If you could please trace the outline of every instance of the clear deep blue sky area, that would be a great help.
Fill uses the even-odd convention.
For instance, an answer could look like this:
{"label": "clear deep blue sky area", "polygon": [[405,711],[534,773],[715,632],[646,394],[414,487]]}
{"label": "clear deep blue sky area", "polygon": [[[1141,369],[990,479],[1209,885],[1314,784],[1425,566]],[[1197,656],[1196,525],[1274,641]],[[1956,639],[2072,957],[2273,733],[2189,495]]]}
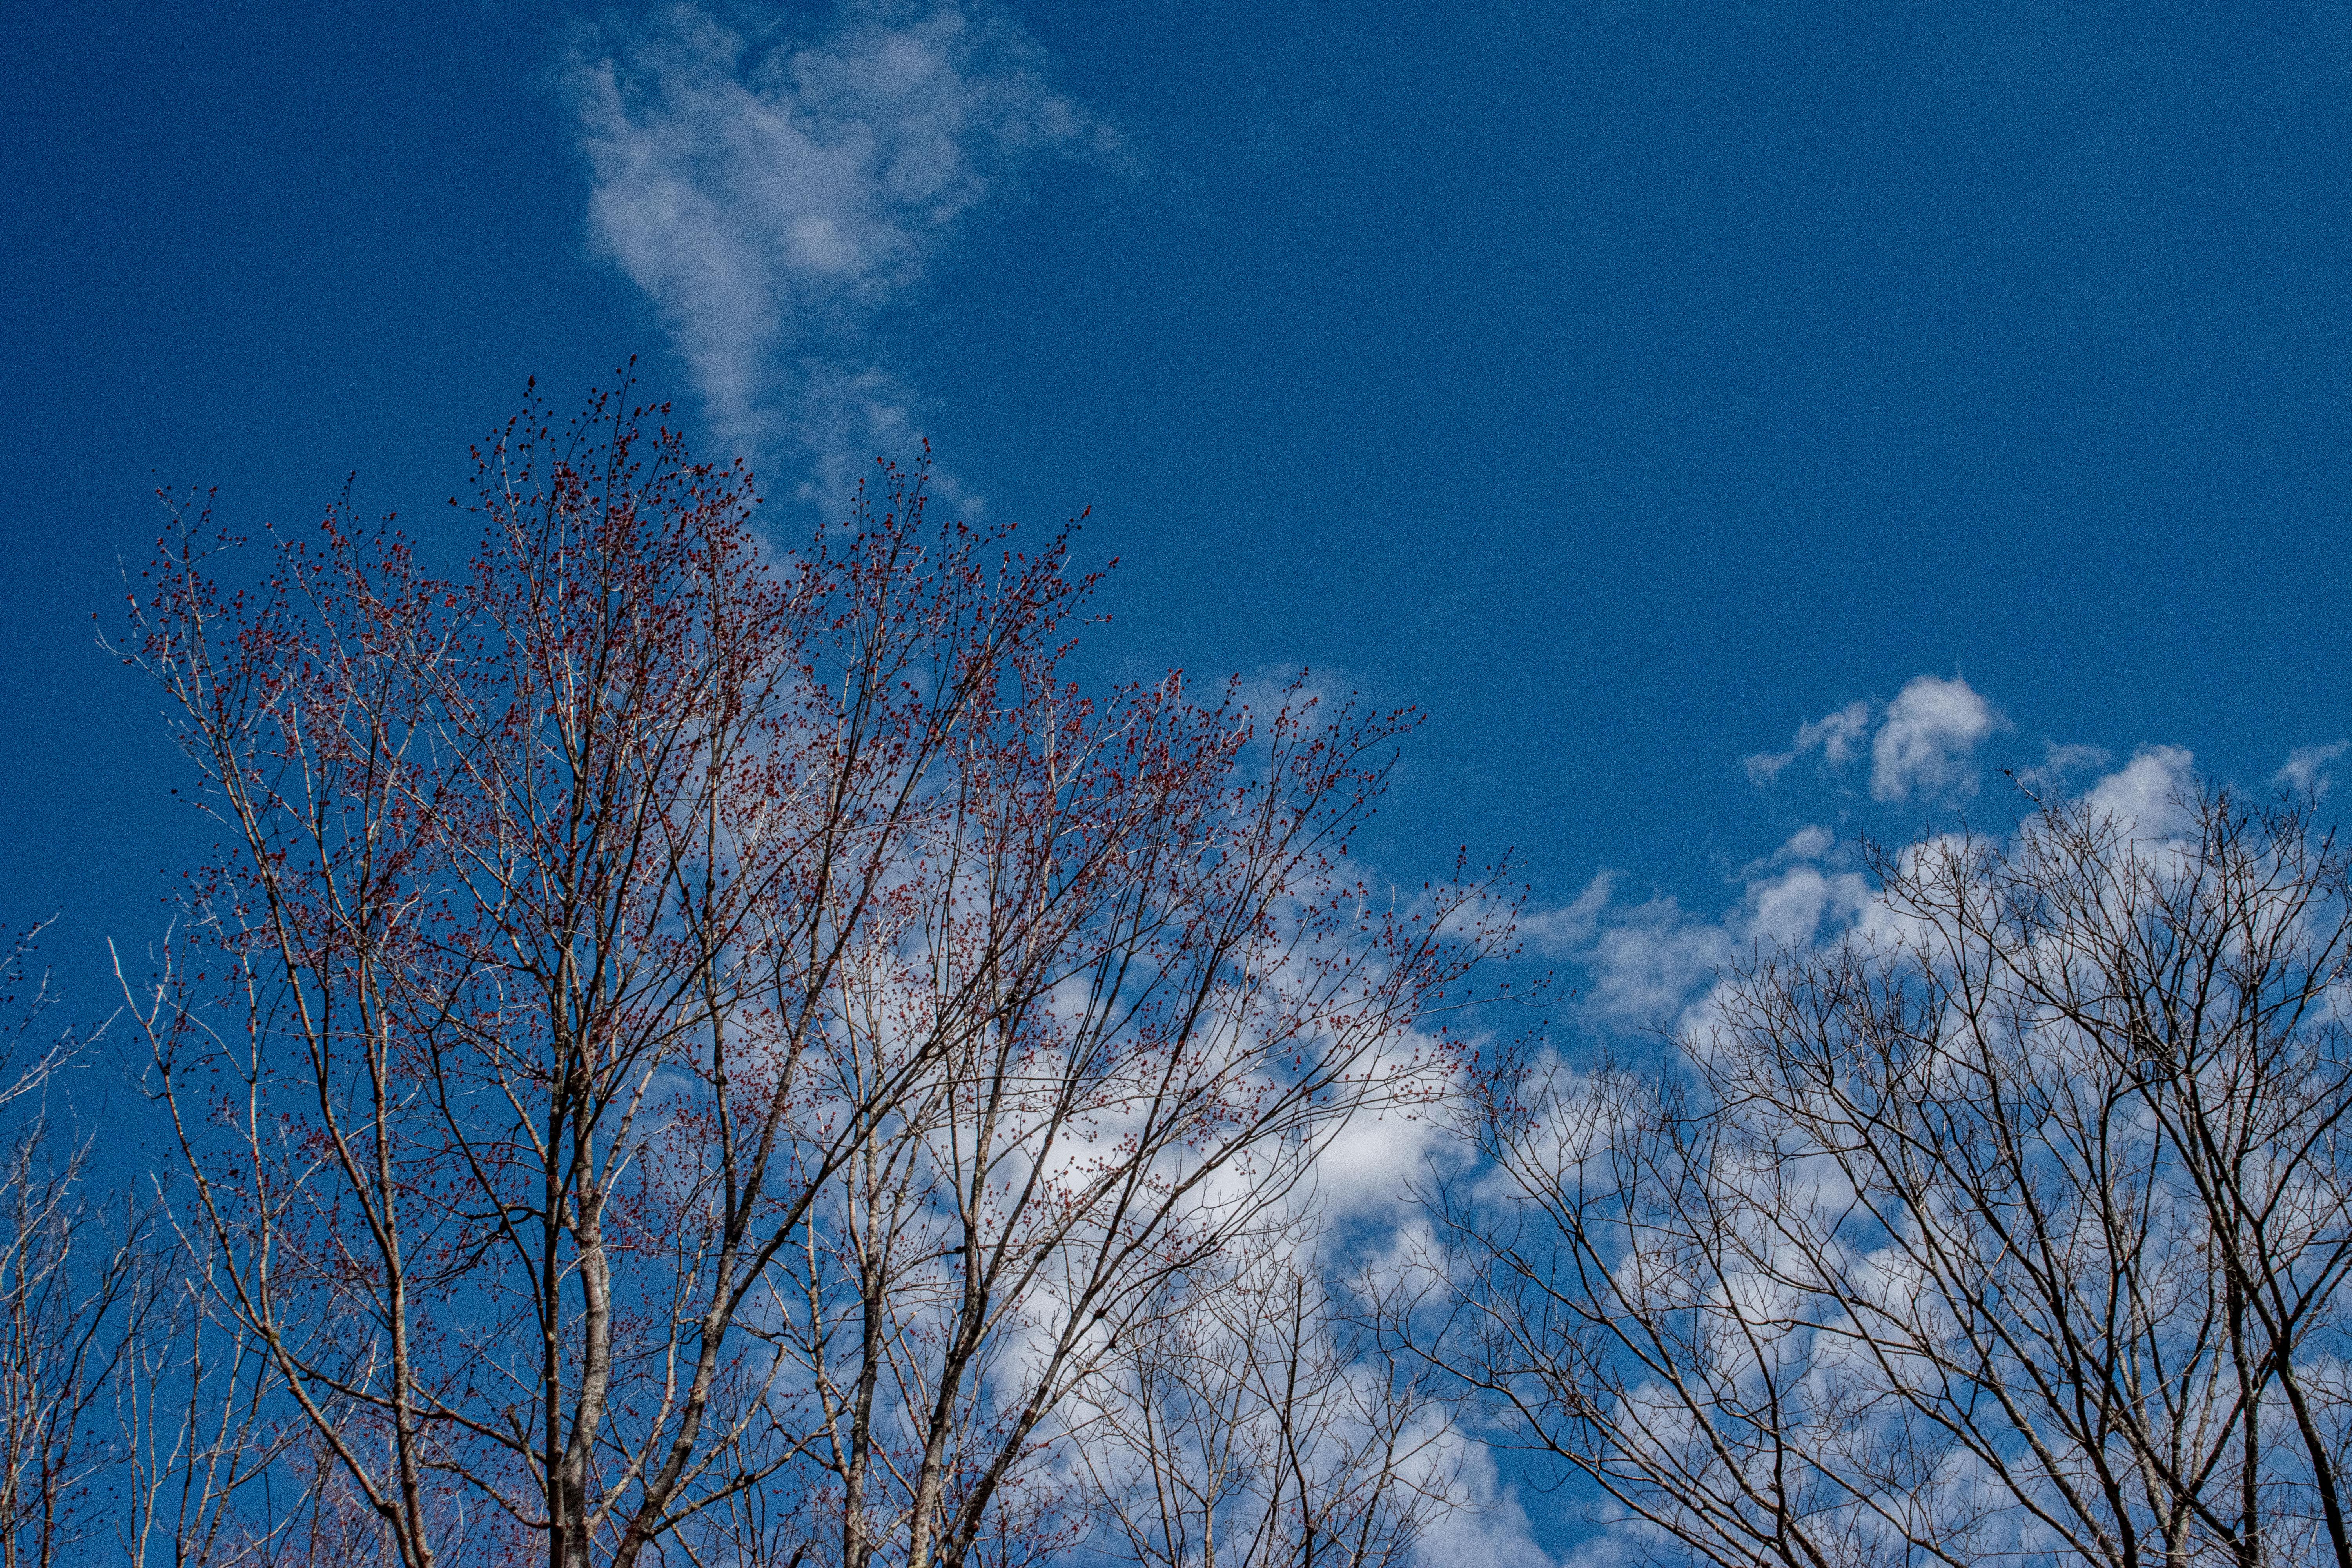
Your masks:
{"label": "clear deep blue sky area", "polygon": [[2012,813],[2009,767],[2047,785],[2152,800],[2193,772],[2259,790],[2352,776],[2345,616],[2352,563],[2352,5],[2000,4],[1079,5],[1073,0],[598,10],[553,5],[11,5],[0,19],[0,115],[13,189],[1,207],[0,650],[12,698],[0,710],[0,919],[63,915],[47,946],[84,1012],[103,1012],[102,942],[152,936],[162,881],[194,837],[151,691],[92,646],[161,521],[152,486],[215,486],[231,520],[307,527],[354,471],[363,509],[401,510],[438,551],[470,442],[504,419],[532,374],[564,406],[632,353],[707,453],[751,456],[784,532],[840,510],[842,475],[925,434],[960,503],[1046,526],[1091,505],[1081,553],[1120,560],[1087,655],[1097,674],[1317,671],[1426,714],[1371,850],[1401,879],[1512,849],[1533,887],[1542,944],[1582,990],[1560,1026],[1604,1031],[1667,1019],[1721,954],[1834,911],[1856,836]]}

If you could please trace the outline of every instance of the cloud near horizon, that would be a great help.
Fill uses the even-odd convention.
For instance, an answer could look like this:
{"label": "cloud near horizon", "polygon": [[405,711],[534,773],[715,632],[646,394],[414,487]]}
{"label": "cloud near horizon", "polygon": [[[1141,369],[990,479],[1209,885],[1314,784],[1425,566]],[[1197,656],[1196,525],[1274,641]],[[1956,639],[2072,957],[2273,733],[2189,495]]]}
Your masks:
{"label": "cloud near horizon", "polygon": [[793,467],[803,500],[837,504],[877,454],[912,457],[925,399],[891,372],[874,328],[879,311],[919,287],[971,213],[1013,190],[1024,162],[1043,154],[1116,159],[1118,133],[1050,82],[1045,55],[1010,20],[960,0],[847,0],[821,30],[806,36],[750,26],[693,3],[666,6],[637,21],[614,20],[576,29],[561,70],[588,172],[590,243],[645,291],[693,379],[716,437],[747,455]]}

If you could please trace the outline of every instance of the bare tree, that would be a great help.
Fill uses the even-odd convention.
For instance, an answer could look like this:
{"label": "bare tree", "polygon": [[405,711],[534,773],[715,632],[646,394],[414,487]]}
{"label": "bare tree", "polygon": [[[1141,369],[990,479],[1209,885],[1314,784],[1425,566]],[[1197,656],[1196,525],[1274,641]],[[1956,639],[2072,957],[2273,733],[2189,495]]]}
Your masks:
{"label": "bare tree", "polygon": [[1243,773],[1250,733],[1231,711],[1191,709],[1172,682],[1091,706],[1038,672],[1026,676],[1009,733],[965,772],[986,785],[958,803],[956,839],[943,846],[889,952],[846,988],[841,1049],[825,1059],[837,1100],[854,1103],[934,1037],[946,1041],[931,1071],[876,1123],[807,1226],[793,1309],[782,1331],[821,1430],[846,1564],[863,1565],[887,1543],[909,1563],[1015,1561],[1063,1540],[1048,1440],[1057,1411],[1100,1370],[1120,1339],[1164,1306],[1169,1283],[1258,1235],[1306,1176],[1317,1152],[1354,1110],[1430,1094],[1432,1061],[1415,1055],[1409,1037],[1509,928],[1480,887],[1433,889],[1423,907],[1384,907],[1337,874],[1350,828],[1374,799],[1395,721],[1319,714],[1295,690],[1265,724],[1259,770]]}
{"label": "bare tree", "polygon": [[770,1474],[797,1448],[762,1394],[774,1368],[735,1333],[833,1154],[795,1142],[786,1119],[803,1095],[797,1073],[842,955],[854,950],[936,802],[949,738],[991,690],[1009,646],[1042,635],[1076,590],[1047,557],[987,564],[994,536],[923,523],[918,489],[896,486],[889,513],[847,543],[772,573],[756,555],[746,476],[692,466],[672,435],[643,438],[626,405],[608,397],[564,437],[535,407],[480,457],[485,541],[468,576],[432,578],[403,542],[331,515],[319,549],[281,540],[261,584],[242,594],[218,581],[226,541],[190,518],[152,567],[132,656],[163,684],[230,844],[197,883],[181,945],[138,1007],[193,1177],[187,1225],[203,1236],[226,1309],[267,1348],[284,1387],[405,1563],[423,1568],[447,1544],[541,1540],[551,1563],[632,1563],[649,1542]]}
{"label": "bare tree", "polygon": [[[94,1038],[38,1026],[59,998],[30,961],[38,927],[16,938],[0,963],[0,1003],[16,1010],[0,1106],[16,1110],[0,1164],[0,1563],[29,1565],[105,1561],[110,1544],[134,1568],[164,1561],[176,1568],[292,1562],[304,1491],[289,1467],[286,1434],[268,1417],[269,1370],[246,1333],[208,1321],[203,1281],[153,1202],[137,1195],[138,1175],[110,1192],[92,1167],[97,1138],[60,1139],[45,1103],[55,1075],[86,1058]],[[276,1479],[274,1502],[257,1482]]]}
{"label": "bare tree", "polygon": [[1121,1335],[1067,1440],[1069,1461],[1082,1473],[1101,1555],[1144,1568],[1376,1567],[1406,1562],[1432,1523],[1469,1503],[1461,1471],[1465,1440],[1433,1368],[1405,1353],[1403,1329],[1418,1300],[1398,1281],[1369,1271],[1336,1291],[1323,1274],[1322,1227],[1308,1214],[1192,1272]]}
{"label": "bare tree", "polygon": [[2347,1563],[2341,1491],[2350,1398],[2344,1275],[2352,1259],[2352,1068],[2343,1012],[2351,924],[2343,854],[2293,805],[2264,811],[2215,792],[2177,803],[2187,826],[2160,837],[2074,803],[2050,803],[2005,840],[1965,834],[1871,853],[1882,896],[1860,931],[1825,951],[1769,954],[1724,979],[1712,1027],[1684,1041],[1663,1074],[1532,1060],[1496,1080],[1477,1125],[1507,1195],[1433,1194],[1461,1290],[1453,1352],[1524,1435],[1598,1486],[1652,1549],[1725,1564],[2028,1561],[2141,1563]]}
{"label": "bare tree", "polygon": [[[1059,671],[1089,580],[1066,574],[1065,540],[1021,556],[1003,533],[926,521],[920,479],[885,470],[879,508],[772,565],[756,547],[748,474],[700,467],[615,397],[561,435],[536,405],[479,455],[484,542],[467,574],[434,576],[399,537],[331,513],[316,544],[278,540],[257,584],[231,586],[232,541],[184,515],[134,599],[135,661],[161,682],[227,844],[194,887],[179,940],[135,1003],[190,1177],[181,1213],[224,1321],[250,1338],[322,1456],[313,1502],[348,1496],[405,1568],[544,1552],[551,1566],[634,1563],[648,1549],[748,1559],[789,1536],[763,1496],[827,1471],[841,1552],[959,1562],[1051,1533],[1010,1477],[1122,1315],[1284,1189],[1331,1119],[1413,1077],[1397,1045],[1508,925],[1471,889],[1384,910],[1333,870],[1378,785],[1394,720],[1308,723],[1303,700],[1256,737],[1235,710],[1195,707],[1174,681],[1084,701]],[[841,1381],[841,1303],[856,1303],[855,1373]]]}
{"label": "bare tree", "polygon": [[37,926],[8,938],[0,958],[0,1005],[10,1016],[0,1058],[0,1562],[13,1568],[78,1561],[106,1523],[110,1446],[97,1414],[113,1369],[146,1226],[133,1215],[127,1228],[111,1230],[89,1192],[89,1144],[58,1133],[47,1100],[57,1077],[92,1043],[71,1029],[54,1029],[47,1018],[59,1000],[47,971],[36,965]]}
{"label": "bare tree", "polygon": [[[154,1221],[152,1205],[133,1254],[111,1378],[113,1416],[110,1466],[121,1554],[135,1568],[257,1568],[260,1565],[349,1560],[355,1532],[340,1527],[320,1531],[322,1497],[335,1487],[298,1411],[287,1408],[273,1362],[251,1329],[219,1310],[218,1296],[203,1275],[208,1260]],[[357,1534],[372,1544],[372,1530]]]}
{"label": "bare tree", "polygon": [[38,940],[48,922],[43,921],[14,933],[0,929],[0,1017],[5,1017],[6,1039],[0,1046],[0,1110],[14,1110],[21,1116],[26,1108],[23,1103],[47,1089],[54,1075],[79,1057],[90,1042],[71,1027],[52,1029],[47,1017],[61,1002],[50,971],[38,965]]}
{"label": "bare tree", "polygon": [[120,1319],[141,1237],[109,1237],[86,1194],[87,1148],[55,1146],[43,1121],[37,1120],[22,1128],[0,1158],[0,1563],[45,1565],[75,1560],[86,1542],[102,1533],[104,1473],[110,1457],[97,1414],[102,1405],[121,1331]]}

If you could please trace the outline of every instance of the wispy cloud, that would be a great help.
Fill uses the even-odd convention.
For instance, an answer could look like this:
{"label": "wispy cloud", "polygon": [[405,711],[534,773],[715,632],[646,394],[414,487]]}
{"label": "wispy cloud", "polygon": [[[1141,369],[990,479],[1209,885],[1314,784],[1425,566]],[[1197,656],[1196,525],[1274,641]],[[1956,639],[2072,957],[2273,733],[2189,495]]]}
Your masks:
{"label": "wispy cloud", "polygon": [[1977,784],[1976,751],[1990,735],[2013,727],[2001,710],[1961,679],[1923,675],[1909,681],[1891,702],[1855,701],[1799,728],[1786,752],[1757,753],[1744,760],[1748,777],[1760,788],[1770,784],[1788,765],[1808,755],[1818,755],[1826,771],[1840,772],[1860,756],[1866,737],[1871,764],[1867,788],[1872,800],[1895,805],[1918,799],[1956,800],[1974,793]]}
{"label": "wispy cloud", "polygon": [[2352,742],[2340,740],[2334,742],[2296,747],[2271,781],[2274,785],[2323,800],[2334,784],[2334,772],[2329,765],[2352,747]]}
{"label": "wispy cloud", "polygon": [[1692,911],[1668,894],[1655,894],[1641,903],[1621,903],[1613,897],[1621,874],[1604,868],[1570,904],[1523,918],[1519,929],[1537,951],[1575,963],[1586,973],[1578,1005],[1586,1021],[1607,1030],[1691,1026],[1699,1016],[1692,1010],[1725,968],[1758,952],[1809,945],[1825,930],[1841,930],[1863,916],[1871,889],[1825,826],[1799,828],[1773,855],[1758,859],[1738,874],[1740,898],[1718,916]]}
{"label": "wispy cloud", "polygon": [[1804,754],[1819,752],[1825,765],[1833,771],[1844,767],[1861,739],[1867,734],[1874,710],[1870,702],[1855,701],[1822,718],[1801,725],[1788,752],[1759,753],[1745,759],[1749,778],[1759,787],[1771,784],[1788,764]]}
{"label": "wispy cloud", "polygon": [[1116,157],[1117,134],[1052,83],[1044,53],[1008,19],[956,0],[847,0],[822,30],[806,36],[688,3],[578,30],[562,72],[590,178],[590,240],[647,294],[696,384],[717,437],[738,449],[798,468],[803,497],[833,504],[876,454],[906,454],[916,439],[923,397],[892,373],[874,328],[881,309],[918,287],[973,212],[1013,189],[1024,163],[1041,154]]}
{"label": "wispy cloud", "polygon": [[2067,781],[2089,770],[2103,768],[2112,760],[2112,753],[2103,747],[2085,743],[2065,743],[2044,738],[2043,759],[2040,764],[2017,769],[2015,776],[2020,784],[2030,790],[2063,788]]}

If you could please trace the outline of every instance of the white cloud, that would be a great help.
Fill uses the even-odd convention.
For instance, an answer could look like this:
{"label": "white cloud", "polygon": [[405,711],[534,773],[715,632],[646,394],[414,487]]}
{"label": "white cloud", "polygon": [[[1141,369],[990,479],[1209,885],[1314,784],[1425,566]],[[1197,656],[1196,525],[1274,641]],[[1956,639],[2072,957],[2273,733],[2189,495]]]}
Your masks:
{"label": "white cloud", "polygon": [[1554,1561],[1536,1540],[1535,1529],[1512,1488],[1499,1478],[1491,1449],[1481,1444],[1460,1442],[1456,1450],[1464,1465],[1468,1504],[1444,1510],[1415,1544],[1413,1560],[1431,1568],[1454,1568],[1462,1564],[1475,1564],[1479,1568],[1550,1568]]}
{"label": "white cloud", "polygon": [[1583,996],[1586,1012],[1600,1021],[1622,1027],[1642,1028],[1675,1024],[1695,994],[1704,990],[1739,951],[1730,921],[1719,922],[1689,912],[1670,896],[1658,895],[1640,905],[1612,910],[1580,958],[1591,978]]}
{"label": "white cloud", "polygon": [[2176,745],[2141,746],[2125,767],[2097,781],[2084,795],[2085,804],[2095,812],[2108,814],[2150,836],[2162,837],[2177,830],[2188,821],[2180,800],[2193,796],[2196,788],[2191,751]]}
{"label": "white cloud", "polygon": [[[1718,974],[1758,953],[1808,947],[1855,928],[1887,935],[1889,913],[1827,826],[1811,825],[1796,829],[1778,849],[1733,873],[1738,900],[1718,914],[1692,910],[1664,892],[1636,903],[1616,899],[1623,873],[1601,871],[1570,903],[1523,917],[1520,929],[1535,951],[1576,964],[1586,977],[1579,994],[1585,1020],[1602,1029],[1703,1029]],[[1907,684],[1872,734],[1873,795],[1886,799],[1899,780],[1903,795],[1958,796],[1973,786],[1972,754],[1984,737],[2007,723],[1996,709],[1961,683],[1926,677]],[[2127,763],[2094,780],[2079,797],[2093,812],[2111,814],[2138,837],[2162,840],[2187,828],[2198,787],[2192,752],[2175,744],[2139,747]],[[2052,774],[2094,766],[2105,756],[2095,748],[2050,746]],[[2299,784],[2329,760],[2352,750],[2347,745],[2303,749],[2291,761],[2313,771],[2281,779]]]}
{"label": "white cloud", "polygon": [[641,27],[614,24],[577,34],[563,71],[590,175],[591,242],[647,293],[696,382],[717,435],[741,448],[803,466],[802,494],[835,505],[877,452],[911,458],[920,398],[884,367],[871,331],[877,310],[916,286],[971,211],[1003,195],[1024,160],[1040,153],[1109,155],[1116,135],[1049,82],[1042,53],[1010,22],[950,0],[848,0],[819,37],[751,36],[693,4],[671,5]]}
{"label": "white cloud", "polygon": [[1860,872],[1821,863],[1835,853],[1834,837],[1819,826],[1799,828],[1775,854],[1747,867],[1740,900],[1718,918],[1694,913],[1663,893],[1632,906],[1612,900],[1620,873],[1603,870],[1570,903],[1522,919],[1520,930],[1538,952],[1576,962],[1588,977],[1580,992],[1582,1011],[1590,1021],[1607,1028],[1689,1027],[1700,1019],[1697,1012],[1720,971],[1757,951],[1805,945],[1863,917],[1871,894]]}
{"label": "white cloud", "polygon": [[2063,743],[2045,739],[2043,761],[2038,765],[2018,769],[2015,776],[2020,785],[2032,792],[2063,787],[2069,778],[2090,770],[2104,767],[2111,761],[2111,754],[2105,748],[2084,743]]}
{"label": "white cloud", "polygon": [[1856,702],[1801,727],[1796,737],[1797,748],[1801,751],[1819,746],[1826,762],[1832,769],[1843,767],[1852,749],[1866,728],[1870,710],[1867,703]]}
{"label": "white cloud", "polygon": [[1773,854],[1752,860],[1725,879],[1729,884],[1738,885],[1754,881],[1766,872],[1797,862],[1821,860],[1828,857],[1837,845],[1837,837],[1832,829],[1823,825],[1811,825],[1797,829]]}
{"label": "white cloud", "polygon": [[1973,758],[1976,748],[1995,731],[2009,728],[2007,718],[1958,676],[1948,680],[1925,674],[1907,683],[1891,704],[1872,743],[1871,798],[1882,802],[1903,802],[1916,797],[1946,798],[1973,793],[1977,784]]}
{"label": "white cloud", "polygon": [[1433,1114],[1400,1110],[1383,1110],[1355,1116],[1316,1154],[1313,1195],[1335,1220],[1370,1218],[1394,1221],[1406,1199],[1408,1185],[1423,1178],[1429,1160],[1459,1155],[1444,1124]]}
{"label": "white cloud", "polygon": [[1906,684],[1891,703],[1857,700],[1799,728],[1787,752],[1756,753],[1743,762],[1750,781],[1760,788],[1770,784],[1789,764],[1808,754],[1818,753],[1826,771],[1839,773],[1859,755],[1866,738],[1870,758],[1869,794],[1874,801],[1900,804],[1916,798],[1955,800],[1974,793],[1977,786],[1975,751],[1991,734],[2012,727],[1998,708],[1961,679],[1921,675]]}
{"label": "white cloud", "polygon": [[2274,785],[2323,800],[2334,783],[2333,770],[2326,765],[2352,748],[2352,741],[2339,741],[2331,743],[2299,746],[2293,750],[2286,763],[2273,775],[2272,782]]}
{"label": "white cloud", "polygon": [[1857,700],[1821,719],[1802,724],[1796,732],[1790,750],[1780,753],[1758,753],[1744,760],[1749,779],[1760,788],[1770,784],[1786,766],[1806,753],[1819,751],[1826,766],[1833,772],[1844,768],[1869,726],[1874,710],[1870,702]]}
{"label": "white cloud", "polygon": [[1598,872],[1569,904],[1549,909],[1534,909],[1521,917],[1518,931],[1535,951],[1557,956],[1573,952],[1592,940],[1601,913],[1608,907],[1613,889],[1622,873],[1605,868]]}
{"label": "white cloud", "polygon": [[1818,860],[1829,853],[1835,844],[1835,836],[1826,826],[1812,825],[1798,829],[1772,857],[1772,864],[1779,865],[1800,860]]}
{"label": "white cloud", "polygon": [[2044,768],[2053,775],[2063,775],[2105,764],[2112,755],[2105,748],[2084,743],[2061,743],[2045,740]]}

